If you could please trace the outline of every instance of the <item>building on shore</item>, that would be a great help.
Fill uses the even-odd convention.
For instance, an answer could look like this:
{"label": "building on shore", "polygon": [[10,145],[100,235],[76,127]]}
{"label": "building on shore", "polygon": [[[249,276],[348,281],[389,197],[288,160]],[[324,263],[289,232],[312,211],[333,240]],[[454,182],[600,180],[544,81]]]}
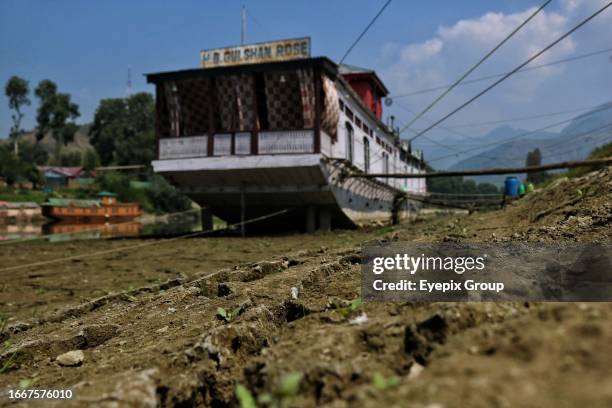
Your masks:
{"label": "building on shore", "polygon": [[59,187],[64,187],[75,188],[85,186],[91,184],[96,176],[95,170],[89,171],[80,166],[74,166],[70,167],[62,166],[38,166],[39,171],[43,174],[47,186],[56,188]]}
{"label": "building on shore", "polygon": [[333,227],[345,228],[373,221],[384,221],[403,216],[415,210],[419,204],[405,199],[405,193],[425,194],[425,179],[367,179],[342,177],[349,172],[382,173],[423,173],[425,169],[421,154],[410,150],[382,121],[382,98],[389,93],[374,71],[335,63],[325,57],[310,58],[310,38],[301,38],[268,43],[202,51],[201,68],[148,74],[146,80],[156,86],[156,115],[157,157],[152,164],[155,172],[163,175],[199,204],[208,208],[213,214],[231,224],[287,209],[288,213],[262,221],[261,225],[273,228],[326,229]]}

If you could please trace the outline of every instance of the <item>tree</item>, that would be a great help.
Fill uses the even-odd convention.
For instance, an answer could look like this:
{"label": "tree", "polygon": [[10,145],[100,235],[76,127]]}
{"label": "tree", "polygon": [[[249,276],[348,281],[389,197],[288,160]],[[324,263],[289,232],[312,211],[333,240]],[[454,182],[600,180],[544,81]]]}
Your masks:
{"label": "tree", "polygon": [[138,164],[147,164],[153,159],[155,146],[154,125],[154,99],[149,93],[137,93],[126,98],[103,99],[96,111],[93,124],[90,130],[90,141],[96,150],[103,165],[114,163],[121,165]]}
{"label": "tree", "polygon": [[[44,182],[44,178],[38,169],[34,160],[27,160],[35,150],[31,149],[28,144],[23,144],[18,157],[16,157],[8,145],[0,145],[0,175],[6,180],[7,184],[12,185],[16,182],[22,180],[27,180],[33,183],[35,188]],[[35,153],[33,157],[37,157]]]}
{"label": "tree", "polygon": [[31,163],[35,165],[43,165],[47,163],[49,156],[48,152],[39,144],[25,143],[21,143],[18,156],[21,161],[27,163]]}
{"label": "tree", "polygon": [[18,137],[21,132],[21,124],[24,114],[21,109],[25,106],[29,106],[31,102],[28,96],[29,92],[29,85],[27,81],[17,76],[12,76],[7,82],[5,88],[5,94],[9,100],[9,108],[16,112],[12,115],[13,125],[10,131],[10,137],[14,145],[14,153],[16,157],[18,154]]}
{"label": "tree", "polygon": [[95,150],[89,149],[87,151],[83,153],[82,164],[85,170],[90,171],[94,170],[98,165],[99,161],[98,155],[97,155]]}
{"label": "tree", "polygon": [[58,163],[62,166],[69,166],[67,167],[76,166],[81,166],[82,162],[82,157],[81,153],[77,151],[72,151],[74,152],[70,152],[62,153],[60,157],[60,163]]}
{"label": "tree", "polygon": [[[526,167],[535,166],[540,166],[542,163],[542,156],[539,148],[537,148],[527,154],[526,161]],[[532,173],[528,173],[526,180],[535,184],[541,183],[547,179],[549,175],[545,172],[536,172]]]}
{"label": "tree", "polygon": [[57,92],[57,85],[53,82],[49,80],[42,80],[35,90],[35,95],[39,98],[40,102],[37,114],[37,120],[38,128],[36,136],[38,141],[42,140],[47,132],[51,132],[51,135],[55,141],[55,161],[60,162],[61,147],[66,145],[74,140],[74,136],[78,128],[74,120],[80,115],[78,105],[72,102],[70,94]]}

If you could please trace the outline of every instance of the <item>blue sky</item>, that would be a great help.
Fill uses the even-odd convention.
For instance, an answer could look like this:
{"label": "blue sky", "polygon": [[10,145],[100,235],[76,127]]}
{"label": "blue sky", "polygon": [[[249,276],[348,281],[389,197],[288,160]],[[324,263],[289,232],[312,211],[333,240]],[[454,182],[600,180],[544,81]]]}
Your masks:
{"label": "blue sky", "polygon": [[[200,49],[236,44],[240,41],[240,6],[245,3],[248,10],[247,42],[311,35],[313,53],[338,60],[358,34],[383,4],[385,0],[321,1],[162,1],[2,0],[0,4],[0,80],[3,84],[14,73],[29,80],[32,89],[42,79],[51,79],[58,84],[60,91],[69,92],[82,111],[79,122],[90,122],[100,99],[126,96],[127,67],[131,64],[133,91],[154,91],[143,79],[142,73],[197,67]],[[395,0],[345,62],[375,68],[394,94],[445,84],[455,79],[523,19],[540,1],[518,0],[413,1]],[[592,106],[612,99],[612,61],[608,55],[520,75],[450,120],[448,124],[492,120]],[[595,10],[605,0],[556,0],[472,77],[507,71]],[[547,62],[612,46],[612,10],[608,10],[585,28],[537,62]],[[487,82],[458,88],[427,116],[434,120],[483,87]],[[435,93],[397,100],[412,110],[419,110],[435,97]],[[6,97],[0,97],[0,135],[6,135],[10,127],[10,114]],[[33,128],[37,101],[33,98],[33,106],[25,112],[24,128]],[[430,135],[435,139],[462,142],[437,130]],[[391,109],[404,123],[411,117],[396,105]],[[532,121],[515,125],[529,129],[548,122]],[[481,134],[491,129],[484,127],[473,131]],[[419,122],[416,127],[421,128],[427,123]]]}

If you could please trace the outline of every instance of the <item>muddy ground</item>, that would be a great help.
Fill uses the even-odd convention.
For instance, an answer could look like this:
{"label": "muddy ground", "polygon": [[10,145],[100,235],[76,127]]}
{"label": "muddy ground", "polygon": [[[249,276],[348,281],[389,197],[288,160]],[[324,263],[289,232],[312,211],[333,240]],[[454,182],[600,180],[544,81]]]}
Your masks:
{"label": "muddy ground", "polygon": [[[237,406],[235,387],[241,383],[255,399],[268,400],[267,406],[394,407],[514,407],[600,407],[612,405],[612,303],[416,303],[351,305],[360,295],[360,243],[374,239],[417,241],[552,241],[609,241],[612,234],[612,175],[607,169],[578,179],[562,180],[499,211],[460,216],[451,214],[420,217],[398,226],[308,235],[246,238],[195,238],[166,242],[135,240],[89,241],[56,244],[34,243],[0,246],[0,269],[61,257],[145,244],[127,251],[110,252],[94,257],[0,273],[0,311],[6,318],[1,334],[4,344],[0,358],[0,388],[71,388],[76,397],[55,406]],[[70,350],[83,350],[85,360],[76,367],[60,366],[54,358]],[[218,316],[218,307],[233,315],[225,319]],[[16,404],[3,395],[0,404]],[[290,379],[302,379],[292,388]]]}

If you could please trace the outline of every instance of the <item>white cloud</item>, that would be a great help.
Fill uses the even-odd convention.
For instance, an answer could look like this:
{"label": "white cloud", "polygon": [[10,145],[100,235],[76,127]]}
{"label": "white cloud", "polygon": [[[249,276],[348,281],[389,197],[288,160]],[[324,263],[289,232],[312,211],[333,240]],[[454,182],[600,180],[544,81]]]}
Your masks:
{"label": "white cloud", "polygon": [[[533,13],[537,9],[532,7],[515,13],[488,12],[474,18],[459,20],[452,24],[438,27],[428,39],[415,43],[397,43],[386,47],[382,61],[385,65],[378,71],[391,91],[392,96],[446,85],[454,81]],[[448,126],[454,123],[477,122],[573,109],[577,107],[594,105],[610,100],[609,90],[612,83],[609,73],[611,64],[606,54],[595,58],[547,67],[517,74],[444,123]],[[558,38],[610,0],[563,0],[543,10],[505,44],[467,79],[471,79],[509,71]],[[612,20],[612,7],[572,35],[535,60],[533,66],[609,47],[612,42],[612,32],[609,27]],[[439,118],[464,102],[491,83],[493,79],[458,87],[425,115],[430,120]],[[417,112],[425,107],[442,91],[419,94],[395,100]],[[528,129],[548,124],[547,118],[540,121],[523,122],[512,125]],[[395,105],[389,111],[405,122],[412,116]],[[450,135],[437,128],[429,135],[442,142]],[[475,137],[483,134],[492,128],[469,129]],[[422,129],[427,123],[421,119],[413,127]]]}
{"label": "white cloud", "polygon": [[424,61],[439,53],[443,47],[443,41],[438,38],[434,38],[419,44],[412,44],[405,47],[400,51],[401,55],[401,59],[403,62],[414,63],[419,63]]}

